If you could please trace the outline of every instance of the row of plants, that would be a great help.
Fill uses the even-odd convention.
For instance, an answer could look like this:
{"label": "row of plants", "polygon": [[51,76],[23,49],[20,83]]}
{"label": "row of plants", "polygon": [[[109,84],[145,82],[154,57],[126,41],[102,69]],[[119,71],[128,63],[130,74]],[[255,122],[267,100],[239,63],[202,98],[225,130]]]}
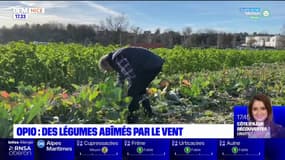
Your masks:
{"label": "row of plants", "polygon": [[[104,80],[107,76],[100,72],[98,65],[98,61],[102,55],[112,52],[120,46],[109,46],[105,47],[99,44],[87,46],[83,46],[78,44],[50,43],[46,45],[27,44],[23,42],[12,42],[5,45],[0,45],[0,89],[10,91],[17,91],[17,86],[23,83],[24,85],[43,86],[54,88],[59,86],[68,89],[72,89],[72,84],[87,84],[91,81],[96,84]],[[217,49],[188,49],[177,46],[176,48],[170,49],[163,48],[155,49],[153,51],[164,58],[166,62],[163,69],[163,73],[169,75],[176,73],[184,74],[184,73],[204,71],[209,70],[214,71],[236,67],[246,66],[250,66],[256,63],[264,63],[285,62],[285,50],[274,51],[276,50],[237,50],[229,49],[225,50]]]}
{"label": "row of plants", "polygon": [[122,89],[115,86],[112,80],[109,79],[105,81],[97,84],[90,84],[80,86],[73,84],[74,91],[70,92],[61,87],[53,88],[46,88],[27,86],[19,86],[19,92],[14,92],[0,91],[0,123],[1,124],[0,137],[11,137],[13,124],[53,124],[62,123],[66,124],[99,123],[124,123],[127,115],[127,106],[131,99],[123,95]]}
{"label": "row of plants", "polygon": [[220,71],[206,71],[183,74],[175,74],[171,76],[161,76],[161,79],[155,80],[161,85],[151,87],[151,94],[153,98],[154,108],[156,108],[158,115],[167,115],[169,119],[163,122],[166,123],[233,123],[233,107],[239,105],[247,105],[252,97],[259,93],[267,94],[271,99],[273,105],[284,106],[285,102],[285,64],[271,63],[273,64],[258,64],[248,67],[240,67],[229,69],[224,69]]}
{"label": "row of plants", "polygon": [[[264,93],[270,96],[274,105],[285,105],[285,64],[271,63],[273,64],[259,64],[248,67],[240,67],[229,69],[225,69],[218,71],[209,71],[193,72],[185,74],[161,75],[155,79],[148,90],[149,96],[152,102],[152,106],[155,115],[150,118],[145,117],[142,107],[137,113],[139,119],[138,123],[229,123],[233,123],[233,115],[232,110],[235,105],[246,105],[251,97],[258,93]],[[89,123],[126,123],[127,107],[131,99],[125,96],[127,90],[114,86],[114,80],[108,78],[103,81],[95,84],[91,82],[86,85],[80,85],[72,84],[73,90],[67,90],[61,87],[50,88],[45,86],[34,86],[21,84],[16,92],[1,91],[0,100],[0,124],[4,129],[0,130],[1,137],[9,137],[12,133],[12,124],[31,123],[72,123],[76,124]]]}

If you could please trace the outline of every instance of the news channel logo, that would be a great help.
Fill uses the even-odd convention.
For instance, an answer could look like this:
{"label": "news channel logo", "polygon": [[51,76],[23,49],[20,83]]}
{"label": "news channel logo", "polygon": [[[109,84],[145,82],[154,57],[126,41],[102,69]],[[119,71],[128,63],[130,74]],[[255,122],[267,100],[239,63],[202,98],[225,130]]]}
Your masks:
{"label": "news channel logo", "polygon": [[37,143],[37,147],[41,149],[45,147],[45,141],[43,140],[38,140]]}
{"label": "news channel logo", "polygon": [[44,14],[45,12],[45,8],[14,8],[12,9],[13,13],[13,19],[18,20],[27,20],[29,16],[29,15],[34,14]]}
{"label": "news channel logo", "polygon": [[252,8],[240,8],[240,12],[241,12],[246,16],[252,19],[256,19],[265,18],[271,16],[271,13],[269,9],[265,9],[254,7],[250,7]]}

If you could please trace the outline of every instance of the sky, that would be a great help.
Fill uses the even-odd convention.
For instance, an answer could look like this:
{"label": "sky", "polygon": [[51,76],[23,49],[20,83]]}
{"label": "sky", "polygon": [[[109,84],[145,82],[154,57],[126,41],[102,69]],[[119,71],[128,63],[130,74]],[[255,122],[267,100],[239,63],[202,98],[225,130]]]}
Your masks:
{"label": "sky", "polygon": [[[275,34],[281,33],[281,29],[285,24],[285,1],[266,1],[268,2],[255,1],[250,2],[236,1],[229,2],[221,1],[154,1],[69,1],[0,1],[0,26],[10,27],[16,24],[50,23],[77,24],[98,24],[98,25],[108,17],[114,17],[123,15],[126,16],[129,22],[130,26],[137,26],[144,30],[151,30],[153,33],[158,27],[163,31],[169,29],[176,31],[182,31],[183,28],[187,27],[191,27],[194,33],[206,29],[212,29],[217,31],[234,33],[243,32],[251,33],[256,32]],[[30,8],[33,7],[40,7],[45,8],[45,14],[38,14],[28,15],[28,19],[24,20],[17,20],[13,19],[13,8]],[[254,19],[245,15],[241,8],[258,8],[269,11],[270,15],[266,17],[262,16]]]}

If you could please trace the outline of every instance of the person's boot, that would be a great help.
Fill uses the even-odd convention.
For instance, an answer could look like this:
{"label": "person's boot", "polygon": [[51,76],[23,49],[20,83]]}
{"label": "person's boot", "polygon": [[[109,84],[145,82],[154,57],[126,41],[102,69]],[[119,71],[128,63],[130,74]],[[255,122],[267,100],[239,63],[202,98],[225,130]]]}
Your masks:
{"label": "person's boot", "polygon": [[134,113],[132,112],[139,110],[140,105],[139,102],[141,98],[139,97],[133,97],[132,101],[131,102],[128,107],[130,113]]}
{"label": "person's boot", "polygon": [[140,97],[133,97],[132,101],[131,102],[128,107],[129,111],[129,113],[127,117],[127,123],[131,124],[133,123],[137,123],[138,121],[138,116],[134,114],[137,110],[139,110],[140,105],[139,102]]}
{"label": "person's boot", "polygon": [[147,117],[151,117],[153,114],[152,109],[150,104],[150,100],[147,98],[142,101],[142,105],[144,109],[144,113],[145,113]]}
{"label": "person's boot", "polygon": [[134,124],[138,122],[138,116],[135,116],[131,111],[127,117],[127,123],[130,124]]}

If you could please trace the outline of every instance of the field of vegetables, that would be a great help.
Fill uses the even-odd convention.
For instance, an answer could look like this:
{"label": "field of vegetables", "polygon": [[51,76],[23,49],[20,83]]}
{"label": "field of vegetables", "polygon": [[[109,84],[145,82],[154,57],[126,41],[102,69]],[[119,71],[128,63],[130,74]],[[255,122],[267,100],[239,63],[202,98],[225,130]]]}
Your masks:
{"label": "field of vegetables", "polygon": [[[26,44],[22,42],[12,42],[5,45],[0,45],[0,122],[1,126],[0,137],[11,137],[12,123],[47,123],[51,124],[62,123],[126,123],[127,109],[130,98],[125,96],[125,89],[114,87],[114,74],[105,75],[100,72],[98,66],[98,61],[101,56],[115,50],[119,46],[111,46],[105,47],[100,45],[84,46],[77,44],[52,43],[45,45]],[[149,119],[143,115],[143,111],[138,111],[139,123],[232,123],[232,109],[234,105],[246,105],[251,96],[257,93],[266,93],[271,97],[274,105],[285,105],[285,50],[239,50],[199,49],[186,49],[178,46],[172,49],[161,48],[152,50],[166,60],[162,73],[153,82],[148,91],[150,97],[152,101],[155,116]]]}

